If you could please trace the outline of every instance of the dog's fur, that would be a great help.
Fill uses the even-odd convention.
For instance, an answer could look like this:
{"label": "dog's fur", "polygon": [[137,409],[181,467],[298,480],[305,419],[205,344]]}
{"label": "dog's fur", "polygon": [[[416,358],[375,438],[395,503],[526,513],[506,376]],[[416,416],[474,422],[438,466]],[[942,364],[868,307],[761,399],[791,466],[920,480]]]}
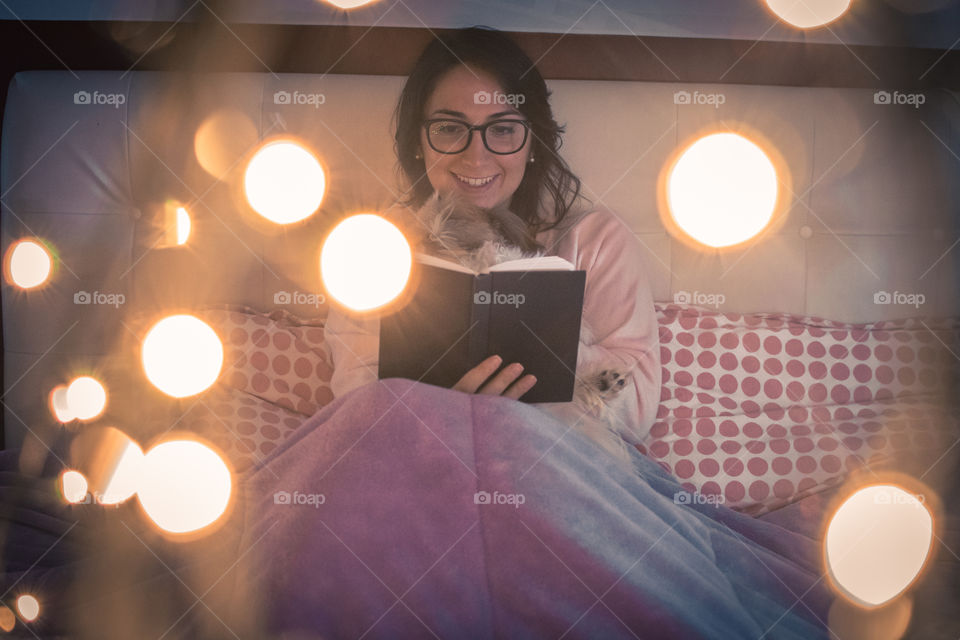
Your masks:
{"label": "dog's fur", "polygon": [[[507,209],[483,209],[452,196],[439,197],[436,193],[415,213],[416,221],[410,221],[405,232],[417,251],[455,261],[477,272],[481,272],[493,265],[512,260],[543,255],[523,220]],[[590,437],[621,460],[628,460],[627,444],[620,434],[624,431],[623,419],[618,413],[618,397],[630,380],[633,370],[623,370],[618,363],[588,371],[577,371],[573,404],[576,410],[562,413],[569,424]],[[588,324],[582,318],[580,342],[589,345],[596,342]]]}

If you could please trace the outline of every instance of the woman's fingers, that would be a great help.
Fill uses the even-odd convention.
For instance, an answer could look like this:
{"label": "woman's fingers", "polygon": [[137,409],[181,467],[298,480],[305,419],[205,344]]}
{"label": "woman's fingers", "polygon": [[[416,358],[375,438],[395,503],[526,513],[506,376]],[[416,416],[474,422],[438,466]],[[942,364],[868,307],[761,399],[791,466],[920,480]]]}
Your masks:
{"label": "woman's fingers", "polygon": [[477,393],[491,395],[501,395],[515,399],[522,397],[536,382],[536,378],[530,374],[520,377],[523,372],[523,366],[517,363],[508,366],[491,378],[503,360],[498,356],[491,356],[470,370],[451,389],[472,393]]}
{"label": "woman's fingers", "polygon": [[527,374],[514,383],[503,395],[515,399],[519,399],[536,384],[537,380],[533,375]]}
{"label": "woman's fingers", "polygon": [[477,392],[481,394],[500,395],[523,373],[523,366],[518,363],[513,363],[499,372],[495,377],[481,387]]}
{"label": "woman's fingers", "polygon": [[452,389],[470,393],[475,393],[482,383],[494,373],[499,366],[502,360],[499,356],[491,356],[467,372],[452,388]]}

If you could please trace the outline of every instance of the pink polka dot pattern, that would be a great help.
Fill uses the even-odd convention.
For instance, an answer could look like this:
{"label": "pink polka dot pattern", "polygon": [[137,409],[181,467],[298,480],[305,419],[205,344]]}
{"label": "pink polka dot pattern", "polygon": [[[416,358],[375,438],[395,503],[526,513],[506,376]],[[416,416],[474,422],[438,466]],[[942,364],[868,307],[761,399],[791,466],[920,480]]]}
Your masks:
{"label": "pink polka dot pattern", "polygon": [[246,307],[232,306],[200,310],[195,314],[208,323],[224,340],[224,366],[219,382],[300,414],[312,415],[334,398],[329,384],[333,373],[332,360],[324,338],[322,319],[302,320],[283,310],[274,310],[268,315]]}
{"label": "pink polka dot pattern", "polygon": [[640,449],[693,490],[724,495],[724,505],[757,516],[839,483],[853,469],[910,455],[935,457],[960,436],[960,412],[939,401],[957,367],[945,345],[960,345],[960,319],[910,319],[851,325],[815,317],[780,314],[736,314],[674,304],[657,304],[663,386],[655,423]]}
{"label": "pink polka dot pattern", "polygon": [[198,434],[222,453],[237,472],[241,472],[266,456],[284,442],[306,417],[229,386],[216,385],[191,405],[177,425]]}

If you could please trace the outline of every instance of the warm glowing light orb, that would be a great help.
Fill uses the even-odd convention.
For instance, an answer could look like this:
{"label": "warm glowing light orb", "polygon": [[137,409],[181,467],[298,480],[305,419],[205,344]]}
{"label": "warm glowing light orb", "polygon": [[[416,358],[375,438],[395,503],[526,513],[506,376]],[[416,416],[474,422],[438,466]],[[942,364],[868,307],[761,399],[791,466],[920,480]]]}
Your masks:
{"label": "warm glowing light orb", "polygon": [[289,141],[278,141],[266,145],[256,152],[247,167],[244,179],[245,194],[251,207],[262,216],[278,224],[289,224],[307,218],[319,208],[325,192],[326,181],[324,172],[318,160],[308,151],[299,144]]}
{"label": "warm glowing light orb", "polygon": [[15,285],[25,289],[33,288],[46,282],[51,272],[53,261],[47,249],[41,244],[33,240],[21,240],[13,245],[9,250],[8,268],[9,277]]}
{"label": "warm glowing light orb", "polygon": [[829,522],[825,539],[827,567],[834,581],[847,596],[863,606],[878,606],[894,598],[910,585],[924,565],[930,549],[933,532],[933,516],[924,504],[914,495],[895,485],[881,484],[860,489],[842,503]]}
{"label": "warm glowing light orb", "polygon": [[227,108],[221,108],[207,116],[197,129],[194,139],[194,151],[198,162],[203,169],[220,180],[229,180],[233,171],[240,168],[239,163],[248,151],[256,145],[259,140],[257,127],[249,116],[239,110]]}
{"label": "warm glowing light orb", "polygon": [[372,214],[358,214],[350,217],[339,223],[327,237],[321,251],[321,276],[328,292],[338,301],[354,310],[361,311],[377,308],[390,302],[402,292],[409,278],[412,264],[412,253],[408,242],[397,227],[380,216]]}
{"label": "warm glowing light orb", "polygon": [[796,27],[804,29],[822,26],[834,21],[846,12],[851,4],[851,0],[766,0],[767,5],[779,18]]}
{"label": "warm glowing light orb", "polygon": [[90,420],[100,415],[104,410],[106,403],[106,391],[100,382],[89,376],[81,376],[74,379],[68,386],[66,390],[66,402],[67,410],[65,415],[69,415],[76,419],[83,420]]}
{"label": "warm glowing light orb", "polygon": [[7,606],[0,605],[0,630],[7,632],[12,631],[16,622],[16,618],[13,612]]}
{"label": "warm glowing light orb", "polygon": [[230,501],[232,490],[232,480],[230,470],[219,455],[204,444],[188,440],[173,440],[155,446],[146,453],[138,497],[145,512],[161,529],[173,533],[187,533],[196,531],[216,521],[225,511]]}
{"label": "warm glowing light orb", "polygon": [[733,133],[716,133],[699,139],[684,150],[670,172],[667,183],[667,202],[671,216],[679,227],[696,241],[711,247],[724,247],[739,244],[752,238],[767,226],[773,216],[778,196],[778,185],[776,169],[770,159],[759,146],[741,135]]}
{"label": "warm glowing light orb", "polygon": [[105,486],[95,497],[98,503],[105,505],[117,505],[127,500],[137,492],[140,484],[144,462],[144,455],[139,445],[123,433],[127,441],[118,454],[112,473],[106,481]]}
{"label": "warm glowing light orb", "polygon": [[67,470],[62,473],[60,478],[62,495],[67,502],[73,504],[82,502],[88,493],[88,483],[86,477],[78,471],[72,470]]}
{"label": "warm glowing light orb", "polygon": [[324,0],[328,3],[342,9],[351,9],[370,4],[376,0]]}
{"label": "warm glowing light orb", "polygon": [[21,617],[28,622],[31,622],[37,619],[40,610],[39,603],[35,597],[29,594],[25,594],[18,597],[16,601],[16,607]]}
{"label": "warm glowing light orb", "polygon": [[190,235],[191,227],[191,220],[189,214],[183,206],[176,208],[176,222],[177,244],[181,245],[185,244]]}
{"label": "warm glowing light orb", "polygon": [[67,386],[62,384],[57,386],[49,393],[49,406],[53,414],[58,421],[62,423],[67,423],[77,418],[70,410],[67,399]]}
{"label": "warm glowing light orb", "polygon": [[222,342],[211,327],[194,316],[183,314],[166,317],[155,324],[144,338],[141,355],[141,359],[147,377],[160,391],[177,398],[188,397],[204,391],[215,382],[222,368],[224,355]]}

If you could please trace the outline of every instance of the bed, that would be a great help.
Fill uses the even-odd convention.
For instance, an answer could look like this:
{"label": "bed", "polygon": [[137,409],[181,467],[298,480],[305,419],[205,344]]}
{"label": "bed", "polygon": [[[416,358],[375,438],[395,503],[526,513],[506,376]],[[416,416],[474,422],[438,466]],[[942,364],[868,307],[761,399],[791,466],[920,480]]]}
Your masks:
{"label": "bed", "polygon": [[[4,581],[67,594],[38,630],[55,635],[70,623],[95,624],[89,602],[108,602],[131,612],[118,628],[178,635],[316,634],[332,637],[413,637],[460,632],[471,637],[822,637],[832,595],[823,582],[819,543],[829,502],[856,469],[902,469],[949,489],[950,450],[960,435],[960,416],[953,401],[960,343],[958,236],[960,103],[952,91],[929,91],[920,108],[883,104],[871,90],[568,80],[550,82],[559,119],[568,125],[563,152],[591,197],[613,209],[645,248],[660,330],[662,387],[656,422],[644,444],[632,452],[633,474],[608,468],[601,453],[521,403],[461,394],[403,380],[382,381],[335,400],[328,385],[334,367],[323,334],[326,304],[285,304],[284,292],[321,292],[316,256],[323,233],[344,214],[381,209],[395,197],[389,120],[402,77],[234,73],[80,72],[18,72],[9,89],[2,144],[2,250],[26,235],[46,239],[60,256],[60,270],[43,290],[22,291],[3,283],[5,485],[9,519],[37,535],[7,528]],[[105,420],[145,444],[174,424],[218,446],[243,482],[228,522],[216,536],[177,546],[139,526],[133,506],[119,509],[122,527],[84,505],[59,505],[48,494],[70,435],[51,417],[47,393],[80,371],[96,371],[111,393]],[[669,233],[658,212],[657,191],[663,165],[679,145],[720,125],[757,136],[776,148],[790,177],[790,212],[762,239],[737,252],[698,251]],[[211,164],[229,175],[259,139],[294,135],[319,154],[330,181],[321,211],[304,223],[277,232],[245,216],[235,188],[211,175]],[[146,386],[134,358],[150,319],[168,309],[190,309],[216,329],[227,350],[218,384],[194,400],[172,402]],[[73,567],[98,587],[96,599],[65,578],[62,569],[90,550],[75,541],[43,553],[76,525],[139,558],[124,568],[105,548]],[[166,244],[163,222],[171,200],[191,205],[195,237],[186,247]],[[227,122],[234,139],[223,157],[198,162],[196,130]],[[313,482],[326,487],[324,510],[279,509],[276,491],[308,491]],[[461,500],[483,491],[525,498],[519,515]],[[356,430],[376,409],[395,430],[367,440]],[[123,294],[123,305],[77,304],[77,292]],[[675,96],[698,91],[725,95],[723,104],[687,104]],[[306,107],[282,99],[297,92],[325,97]],[[82,93],[125,97],[112,103],[76,99]]]}

